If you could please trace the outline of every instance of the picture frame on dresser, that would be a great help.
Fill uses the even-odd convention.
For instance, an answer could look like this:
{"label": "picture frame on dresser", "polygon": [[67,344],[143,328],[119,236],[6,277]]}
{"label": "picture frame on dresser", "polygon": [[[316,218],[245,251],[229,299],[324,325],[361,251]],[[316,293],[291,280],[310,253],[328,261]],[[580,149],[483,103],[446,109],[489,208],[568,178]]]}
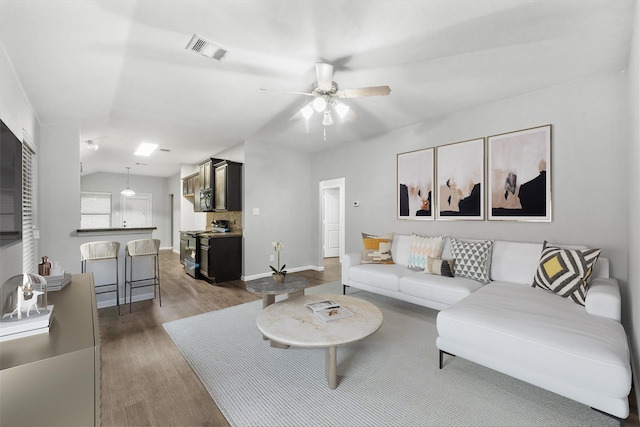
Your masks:
{"label": "picture frame on dresser", "polygon": [[435,157],[434,155],[435,149],[433,147],[407,152],[397,154],[397,219],[420,220],[434,220],[434,215],[433,203],[434,197],[434,173]]}
{"label": "picture frame on dresser", "polygon": [[488,211],[488,219],[496,221],[516,221],[551,222],[552,218],[552,159],[551,155],[552,141],[552,124],[487,137]]}
{"label": "picture frame on dresser", "polygon": [[443,145],[436,148],[436,181],[437,197],[436,220],[485,220],[485,138],[478,138],[470,140]]}

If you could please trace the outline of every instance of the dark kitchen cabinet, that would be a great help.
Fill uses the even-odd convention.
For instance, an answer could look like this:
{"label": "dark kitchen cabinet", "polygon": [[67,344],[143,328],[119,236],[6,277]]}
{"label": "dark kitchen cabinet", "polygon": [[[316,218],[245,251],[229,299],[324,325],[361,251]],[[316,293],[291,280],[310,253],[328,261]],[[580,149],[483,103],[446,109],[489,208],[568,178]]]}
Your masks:
{"label": "dark kitchen cabinet", "polygon": [[242,266],[242,236],[229,236],[211,237],[201,236],[199,252],[200,254],[200,271],[201,277],[213,283],[217,283],[240,279]]}
{"label": "dark kitchen cabinet", "polygon": [[215,211],[238,211],[242,210],[242,196],[241,192],[242,184],[242,164],[228,161],[222,161],[214,165],[214,202]]}
{"label": "dark kitchen cabinet", "polygon": [[183,185],[183,196],[188,197],[193,197],[200,186],[200,178],[199,173],[195,173],[186,177],[182,179]]}
{"label": "dark kitchen cabinet", "polygon": [[213,188],[213,176],[212,172],[213,160],[209,159],[199,165],[200,185],[201,190]]}

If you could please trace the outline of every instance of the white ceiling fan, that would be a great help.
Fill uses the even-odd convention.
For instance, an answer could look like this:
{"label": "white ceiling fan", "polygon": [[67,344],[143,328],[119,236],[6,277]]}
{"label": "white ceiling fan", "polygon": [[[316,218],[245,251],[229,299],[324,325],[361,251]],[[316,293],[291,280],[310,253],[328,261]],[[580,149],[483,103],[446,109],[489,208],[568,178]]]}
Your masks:
{"label": "white ceiling fan", "polygon": [[388,86],[379,86],[340,90],[337,83],[332,80],[333,76],[333,66],[329,64],[319,62],[315,64],[317,81],[312,84],[311,93],[282,91],[283,92],[293,93],[307,96],[311,96],[315,99],[308,103],[289,119],[295,121],[303,118],[307,119],[312,116],[314,112],[323,114],[322,125],[329,126],[334,123],[333,116],[333,111],[346,121],[354,121],[359,118],[357,114],[352,111],[350,107],[340,101],[340,99],[373,96],[386,96],[390,94],[391,90]]}

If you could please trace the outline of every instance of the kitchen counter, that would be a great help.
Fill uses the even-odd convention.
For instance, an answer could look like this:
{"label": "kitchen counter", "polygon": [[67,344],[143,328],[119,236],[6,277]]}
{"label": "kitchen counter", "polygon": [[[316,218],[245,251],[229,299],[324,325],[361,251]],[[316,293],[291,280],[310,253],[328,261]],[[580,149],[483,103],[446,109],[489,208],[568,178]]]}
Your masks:
{"label": "kitchen counter", "polygon": [[112,228],[104,228],[82,229],[77,229],[76,231],[78,235],[86,235],[94,233],[102,233],[123,234],[127,234],[142,233],[151,232],[157,229],[157,227],[114,227]]}
{"label": "kitchen counter", "polygon": [[214,238],[235,237],[242,237],[243,233],[241,231],[237,232],[205,232],[197,234],[201,237],[208,238]]}

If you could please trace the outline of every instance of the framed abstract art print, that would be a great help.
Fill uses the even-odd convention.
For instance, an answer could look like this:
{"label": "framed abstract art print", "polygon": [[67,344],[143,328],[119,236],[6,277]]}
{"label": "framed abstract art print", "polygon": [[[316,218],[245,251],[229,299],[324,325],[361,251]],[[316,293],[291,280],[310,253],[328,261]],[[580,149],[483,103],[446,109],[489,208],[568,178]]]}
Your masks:
{"label": "framed abstract art print", "polygon": [[484,138],[472,140],[440,146],[436,150],[436,178],[437,197],[436,220],[484,220],[485,210],[485,175],[484,171],[485,149]]}
{"label": "framed abstract art print", "polygon": [[426,220],[434,219],[433,201],[434,179],[434,148],[413,151],[397,154],[397,219]]}
{"label": "framed abstract art print", "polygon": [[551,201],[551,125],[537,127],[499,135],[488,137],[488,184],[489,192],[488,203],[489,207],[488,212],[489,220],[506,220],[551,222]]}

